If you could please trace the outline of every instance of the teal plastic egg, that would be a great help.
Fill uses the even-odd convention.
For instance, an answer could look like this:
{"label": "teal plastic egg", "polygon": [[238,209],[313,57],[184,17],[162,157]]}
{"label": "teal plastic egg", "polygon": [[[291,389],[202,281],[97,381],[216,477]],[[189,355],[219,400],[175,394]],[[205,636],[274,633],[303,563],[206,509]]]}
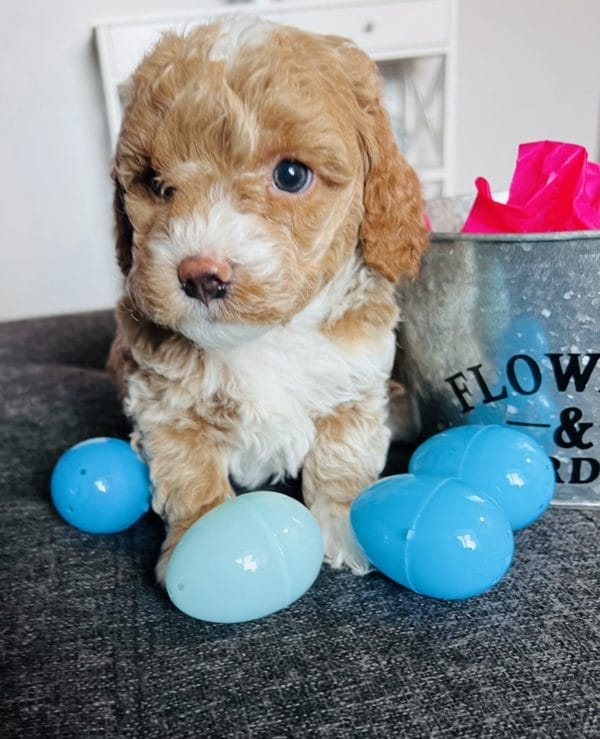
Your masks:
{"label": "teal plastic egg", "polygon": [[350,516],[352,530],[367,558],[381,572],[400,584],[420,594],[447,600],[462,599],[482,593],[496,584],[506,572],[512,560],[514,543],[511,527],[501,508],[490,499],[475,492],[457,479],[419,475],[403,474],[382,479],[363,491],[352,504]]}
{"label": "teal plastic egg", "polygon": [[100,534],[117,533],[131,526],[149,509],[151,497],[148,467],[137,455],[125,440],[107,437],[95,437],[79,443],[66,451],[59,459],[53,471],[50,483],[52,500],[57,510],[66,522],[87,533]]}
{"label": "teal plastic egg", "polygon": [[545,511],[551,501],[555,485],[555,475],[551,461],[541,446],[529,436],[502,425],[467,425],[449,429],[425,441],[414,453],[409,463],[409,472],[416,474],[428,474],[443,477],[456,477],[475,490],[490,497],[504,510],[514,531],[532,523]]}
{"label": "teal plastic egg", "polygon": [[166,572],[166,589],[174,605],[189,616],[206,621],[220,623],[237,623],[261,618],[289,606],[307,591],[318,576],[323,559],[323,542],[319,524],[307,508],[296,500],[276,492],[257,491],[231,498],[202,517],[184,534],[172,553]]}

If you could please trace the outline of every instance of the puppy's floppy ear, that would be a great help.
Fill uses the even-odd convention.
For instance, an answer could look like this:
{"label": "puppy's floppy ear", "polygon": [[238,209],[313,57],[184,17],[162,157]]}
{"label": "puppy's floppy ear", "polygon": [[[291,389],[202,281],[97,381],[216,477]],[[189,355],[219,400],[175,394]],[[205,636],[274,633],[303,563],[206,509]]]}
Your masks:
{"label": "puppy's floppy ear", "polygon": [[357,131],[365,159],[364,216],[360,231],[360,238],[364,260],[368,265],[382,274],[390,281],[396,282],[403,273],[414,277],[418,272],[421,255],[428,246],[428,235],[424,218],[424,208],[418,176],[399,152],[388,115],[382,103],[382,81],[376,64],[360,50],[346,43],[342,51],[347,57],[346,71],[350,76],[361,113],[357,123]]}
{"label": "puppy's floppy ear", "polygon": [[113,201],[117,262],[123,274],[127,275],[132,266],[133,256],[132,252],[133,248],[133,228],[126,211],[125,202],[125,189],[120,181],[115,168],[111,174],[115,185]]}

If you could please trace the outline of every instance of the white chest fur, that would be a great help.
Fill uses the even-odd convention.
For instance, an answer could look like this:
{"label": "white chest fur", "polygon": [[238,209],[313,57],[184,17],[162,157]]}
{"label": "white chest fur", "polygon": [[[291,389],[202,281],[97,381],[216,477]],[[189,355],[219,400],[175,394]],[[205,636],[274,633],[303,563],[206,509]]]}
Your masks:
{"label": "white chest fur", "polygon": [[384,386],[393,360],[394,342],[392,333],[386,346],[345,346],[326,337],[316,328],[290,325],[272,330],[258,339],[242,348],[216,352],[212,356],[214,377],[229,378],[222,390],[235,400],[240,410],[240,418],[232,439],[233,447],[229,470],[236,481],[244,486],[253,487],[268,479],[297,474],[315,438],[315,419],[331,414],[337,406],[355,401],[371,389]]}

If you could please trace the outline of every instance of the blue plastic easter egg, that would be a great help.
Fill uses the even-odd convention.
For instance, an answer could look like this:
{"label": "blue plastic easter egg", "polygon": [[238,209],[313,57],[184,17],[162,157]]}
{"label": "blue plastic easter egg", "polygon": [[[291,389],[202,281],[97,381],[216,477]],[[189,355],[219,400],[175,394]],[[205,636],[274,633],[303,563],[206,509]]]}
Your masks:
{"label": "blue plastic easter egg", "polygon": [[468,414],[468,423],[475,425],[518,425],[522,433],[534,439],[544,450],[548,454],[553,453],[556,446],[554,440],[554,429],[558,426],[560,410],[554,398],[543,390],[533,395],[524,395],[512,390],[508,390],[508,397],[488,404],[481,404]]}
{"label": "blue plastic easter egg", "polygon": [[513,534],[508,520],[498,505],[488,498],[475,492],[459,480],[422,475],[403,474],[382,479],[362,492],[354,501],[350,515],[352,530],[365,555],[376,568],[398,583],[420,594],[442,599],[462,599],[483,593],[499,581],[510,566],[514,549]]}
{"label": "blue plastic easter egg", "polygon": [[550,343],[548,339],[548,334],[544,326],[538,319],[526,314],[520,314],[512,319],[499,338],[497,345],[497,354],[499,359],[504,361],[516,354],[527,354],[533,357],[542,357],[545,353],[550,351]]}
{"label": "blue plastic easter egg", "polygon": [[414,453],[409,463],[409,472],[416,474],[428,474],[444,477],[456,477],[475,490],[488,496],[501,506],[515,531],[535,521],[547,508],[552,498],[555,484],[555,475],[551,461],[539,444],[527,435],[500,425],[468,425],[452,428],[438,434],[424,442]]}
{"label": "blue plastic easter egg", "polygon": [[65,521],[83,531],[95,534],[106,534],[119,532],[134,524],[150,507],[150,487],[148,467],[138,457],[127,442],[116,438],[98,437],[82,442],[69,449],[59,458],[51,477],[51,497],[56,508]]}
{"label": "blue plastic easter egg", "polygon": [[520,314],[512,319],[499,338],[496,347],[496,354],[500,362],[506,362],[509,357],[520,354],[525,354],[537,358],[542,358],[545,353],[551,351],[547,332],[543,324],[536,318],[530,315]]}
{"label": "blue plastic easter egg", "polygon": [[319,574],[324,555],[321,531],[318,523],[308,509],[297,501],[281,493],[258,491],[229,499],[200,518],[183,536],[172,553],[166,572],[166,586],[169,596],[176,607],[193,618],[219,623],[237,623],[261,618],[289,606],[309,589]]}

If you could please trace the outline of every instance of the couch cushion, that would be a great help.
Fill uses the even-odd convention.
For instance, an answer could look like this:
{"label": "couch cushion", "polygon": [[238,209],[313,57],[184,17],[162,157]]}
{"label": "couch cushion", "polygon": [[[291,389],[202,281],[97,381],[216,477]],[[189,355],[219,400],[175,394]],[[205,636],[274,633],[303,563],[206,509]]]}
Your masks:
{"label": "couch cushion", "polygon": [[[84,438],[101,435],[127,436],[128,428],[114,390],[103,368],[114,326],[109,312],[0,324],[0,509],[3,617],[0,621],[2,663],[0,724],[2,736],[118,737],[433,736],[488,737],[508,736],[600,736],[599,512],[551,508],[540,521],[516,535],[516,560],[504,580],[486,595],[460,602],[442,602],[418,596],[375,574],[362,578],[324,568],[313,588],[290,608],[254,623],[220,626],[194,621],[176,610],[153,581],[153,567],[162,536],[162,523],[151,513],[124,533],[110,536],[89,536],[67,526],[52,509],[47,482],[59,453]],[[388,471],[401,470],[406,450],[394,450]]]}

